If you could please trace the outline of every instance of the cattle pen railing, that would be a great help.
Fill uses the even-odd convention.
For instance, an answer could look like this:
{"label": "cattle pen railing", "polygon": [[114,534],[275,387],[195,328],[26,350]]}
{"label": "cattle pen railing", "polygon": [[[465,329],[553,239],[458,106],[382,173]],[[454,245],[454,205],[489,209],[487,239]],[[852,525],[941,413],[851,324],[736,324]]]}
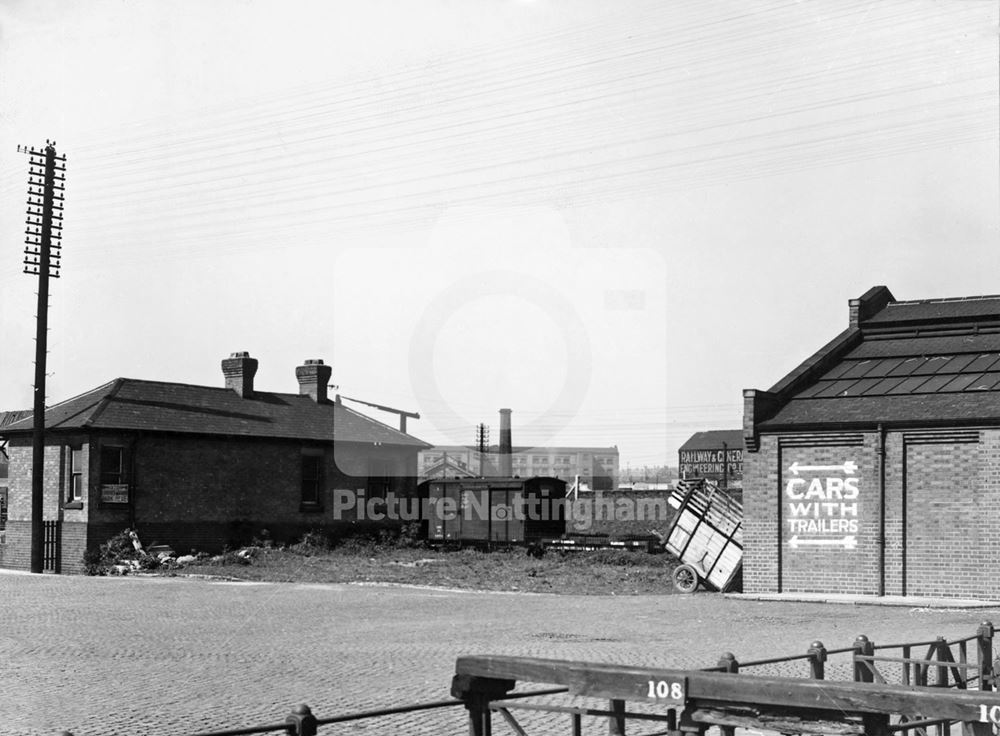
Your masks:
{"label": "cattle pen railing", "polygon": [[[861,635],[848,647],[829,649],[816,640],[804,653],[739,662],[732,653],[724,653],[715,666],[693,671],[522,657],[472,656],[457,659],[451,690],[452,699],[318,718],[307,705],[298,705],[281,723],[201,732],[189,736],[238,736],[277,732],[300,736],[315,736],[321,726],[465,706],[470,736],[492,736],[494,712],[500,716],[511,733],[522,736],[528,733],[513,713],[549,713],[545,733],[551,733],[553,714],[569,715],[570,733],[581,736],[584,717],[606,719],[609,735],[623,736],[629,721],[657,723],[660,730],[642,736],[702,736],[709,727],[718,727],[724,736],[730,736],[739,728],[786,734],[801,733],[828,736],[891,736],[913,732],[920,736],[946,736],[958,725],[963,736],[995,734],[1000,723],[1000,699],[993,656],[994,626],[984,621],[971,636],[949,640],[942,637],[921,641],[880,645]],[[513,692],[518,685],[555,685],[528,692]],[[801,663],[800,676],[784,676],[787,669]],[[559,695],[570,696],[569,702],[552,702]],[[770,674],[777,667],[783,676]],[[592,707],[595,700],[607,706]]]}

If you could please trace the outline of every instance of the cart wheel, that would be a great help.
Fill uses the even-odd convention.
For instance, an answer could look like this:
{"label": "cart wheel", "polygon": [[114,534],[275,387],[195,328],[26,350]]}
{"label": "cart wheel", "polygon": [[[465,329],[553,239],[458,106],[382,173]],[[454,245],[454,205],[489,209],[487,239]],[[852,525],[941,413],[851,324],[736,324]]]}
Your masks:
{"label": "cart wheel", "polygon": [[700,580],[697,572],[691,565],[682,564],[675,568],[672,575],[675,589],[682,593],[692,593],[698,587]]}

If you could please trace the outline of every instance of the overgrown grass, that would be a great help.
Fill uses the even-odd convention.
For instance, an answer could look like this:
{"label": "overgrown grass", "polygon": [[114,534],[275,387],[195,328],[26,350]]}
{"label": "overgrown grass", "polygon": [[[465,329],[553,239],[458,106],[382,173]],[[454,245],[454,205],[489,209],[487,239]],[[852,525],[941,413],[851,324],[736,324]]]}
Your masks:
{"label": "overgrown grass", "polygon": [[600,595],[664,594],[673,592],[671,575],[677,561],[670,555],[615,549],[576,551],[550,550],[538,557],[519,547],[486,552],[475,549],[442,550],[429,548],[419,537],[419,526],[367,529],[348,537],[332,536],[322,530],[308,533],[295,543],[284,547],[274,546],[269,539],[255,539],[252,544],[211,556],[205,554],[160,558],[134,548],[130,530],[123,531],[84,558],[89,574],[126,574],[137,572],[170,575],[204,575],[251,581],[318,583],[388,583],[466,589]]}
{"label": "overgrown grass", "polygon": [[677,561],[665,554],[655,555],[640,551],[603,550],[588,552],[549,552],[541,558],[530,557],[520,548],[487,552],[470,549],[447,551],[379,546],[367,540],[347,540],[333,549],[301,544],[282,549],[260,549],[253,557],[251,564],[237,560],[186,566],[182,573],[217,575],[239,580],[316,583],[389,583],[467,589],[601,595],[665,594],[673,592],[671,573]]}

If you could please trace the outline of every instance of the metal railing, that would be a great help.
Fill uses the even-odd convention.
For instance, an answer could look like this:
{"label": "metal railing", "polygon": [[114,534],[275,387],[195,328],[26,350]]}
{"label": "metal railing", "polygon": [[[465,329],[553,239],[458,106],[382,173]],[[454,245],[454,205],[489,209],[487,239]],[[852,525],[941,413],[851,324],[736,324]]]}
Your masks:
{"label": "metal railing", "polygon": [[[623,735],[627,720],[663,722],[670,736],[702,735],[708,726],[717,726],[724,736],[732,736],[738,727],[785,733],[868,734],[886,736],[911,731],[927,736],[929,727],[944,736],[954,724],[961,724],[964,736],[992,734],[1000,722],[1000,695],[994,693],[998,680],[993,661],[994,626],[984,621],[972,636],[950,640],[940,637],[930,640],[877,646],[865,636],[858,636],[851,646],[829,650],[820,642],[813,642],[805,653],[739,662],[732,653],[725,653],[714,667],[685,671],[510,657],[468,657],[458,659],[453,693],[468,702],[471,736],[486,736],[492,732],[490,713],[499,713],[517,735],[526,733],[510,712],[514,709],[570,714],[572,734],[582,734],[581,716],[607,717],[611,735]],[[609,708],[509,702],[504,690],[520,682],[568,683],[570,695],[608,698]],[[804,677],[778,677],[756,674],[768,667],[799,661],[808,666]],[[844,655],[837,669],[851,674],[842,680],[827,678],[827,663]],[[658,707],[659,712],[626,710],[626,701]],[[975,661],[970,661],[970,644],[975,642]],[[898,667],[897,678],[888,669]]]}
{"label": "metal railing", "polygon": [[[303,704],[296,706],[281,722],[243,727],[190,733],[185,736],[249,736],[253,734],[282,733],[292,736],[316,736],[320,726],[381,718],[389,716],[462,706],[466,706],[465,700],[457,699],[442,700],[380,709],[353,712],[325,718],[317,718],[309,705]],[[507,699],[518,699],[566,693],[567,687],[555,688],[508,694]],[[62,731],[59,736],[75,736],[71,731]]]}

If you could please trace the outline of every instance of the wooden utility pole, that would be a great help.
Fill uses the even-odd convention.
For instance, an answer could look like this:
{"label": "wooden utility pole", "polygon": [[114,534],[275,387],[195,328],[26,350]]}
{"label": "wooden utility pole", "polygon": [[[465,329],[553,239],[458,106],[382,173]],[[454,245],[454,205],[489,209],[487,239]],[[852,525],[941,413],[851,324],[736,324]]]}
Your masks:
{"label": "wooden utility pole", "polygon": [[39,280],[36,321],[36,346],[33,421],[30,570],[34,573],[43,573],[43,543],[44,539],[43,506],[44,493],[43,472],[44,465],[47,332],[49,277],[58,278],[60,266],[64,176],[56,172],[65,172],[65,156],[57,157],[54,142],[48,142],[43,150],[23,149],[30,157],[29,185],[28,189],[24,269],[25,273],[38,276]]}
{"label": "wooden utility pole", "polygon": [[479,423],[476,429],[476,441],[479,458],[479,466],[478,475],[481,477],[485,476],[485,472],[484,468],[485,462],[485,458],[489,451],[489,427],[484,423]]}

